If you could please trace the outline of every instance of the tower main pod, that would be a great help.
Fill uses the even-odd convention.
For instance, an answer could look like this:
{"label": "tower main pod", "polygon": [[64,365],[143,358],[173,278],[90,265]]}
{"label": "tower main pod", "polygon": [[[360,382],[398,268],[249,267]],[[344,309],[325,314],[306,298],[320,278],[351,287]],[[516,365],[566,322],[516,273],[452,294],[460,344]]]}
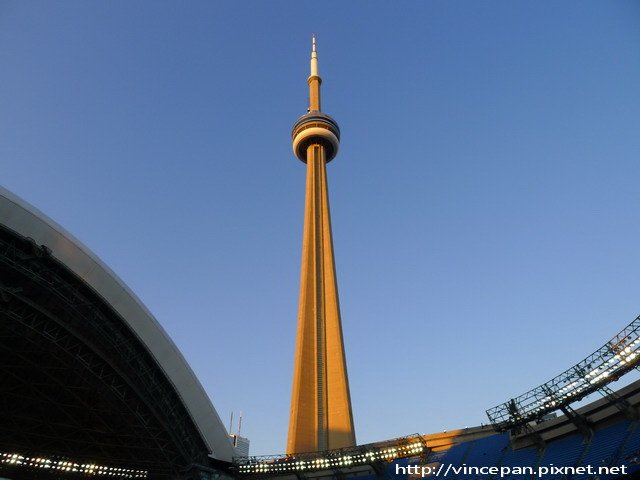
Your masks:
{"label": "tower main pod", "polygon": [[311,57],[311,70],[309,78],[309,112],[301,117],[293,126],[292,137],[294,154],[307,165],[307,169],[300,297],[291,407],[287,447],[287,453],[297,453],[328,450],[356,445],[344,349],[334,259],[325,165],[337,155],[339,144],[340,130],[334,119],[320,112],[320,79],[314,36]]}

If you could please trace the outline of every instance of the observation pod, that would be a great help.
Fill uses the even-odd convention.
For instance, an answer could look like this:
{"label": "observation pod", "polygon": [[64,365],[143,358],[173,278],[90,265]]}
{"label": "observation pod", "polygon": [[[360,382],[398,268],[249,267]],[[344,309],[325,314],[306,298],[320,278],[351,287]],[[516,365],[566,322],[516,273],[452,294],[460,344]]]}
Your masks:
{"label": "observation pod", "polygon": [[323,146],[325,150],[325,159],[326,163],[330,162],[338,153],[340,137],[340,130],[336,121],[330,116],[320,112],[310,112],[299,118],[293,125],[292,134],[293,150],[296,157],[305,163],[307,162],[307,151],[309,147],[314,144],[318,144]]}

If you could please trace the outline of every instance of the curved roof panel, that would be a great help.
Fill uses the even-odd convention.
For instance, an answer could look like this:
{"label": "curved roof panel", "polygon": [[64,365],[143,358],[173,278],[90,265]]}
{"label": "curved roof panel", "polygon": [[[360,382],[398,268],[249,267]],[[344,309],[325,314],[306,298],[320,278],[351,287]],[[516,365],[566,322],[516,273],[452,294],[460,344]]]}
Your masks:
{"label": "curved roof panel", "polygon": [[0,187],[0,223],[21,235],[32,238],[38,245],[44,245],[51,250],[51,255],[61,262],[95,291],[119,314],[148,350],[174,387],[184,404],[214,458],[225,461],[231,461],[235,452],[225,428],[207,394],[175,344],[146,307],[115,273],[84,245],[59,225],[37,209],[4,188]]}

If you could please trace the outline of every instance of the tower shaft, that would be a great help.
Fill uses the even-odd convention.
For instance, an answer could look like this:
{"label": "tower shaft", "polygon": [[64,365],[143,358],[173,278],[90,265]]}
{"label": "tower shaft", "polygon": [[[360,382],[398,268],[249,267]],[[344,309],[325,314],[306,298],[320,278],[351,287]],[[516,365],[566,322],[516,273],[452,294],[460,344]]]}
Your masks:
{"label": "tower shaft", "polygon": [[297,453],[328,450],[356,445],[343,340],[333,249],[326,171],[326,163],[336,155],[339,143],[339,129],[335,121],[326,115],[320,113],[320,85],[314,39],[311,61],[311,74],[309,78],[310,98],[309,113],[297,121],[293,130],[294,152],[307,165],[300,296],[291,408],[287,447],[287,453]]}
{"label": "tower shaft", "polygon": [[327,450],[355,445],[355,439],[343,341],[335,268],[326,175],[326,159],[324,146],[312,143],[307,150],[307,173],[300,298],[292,400],[287,453]]}

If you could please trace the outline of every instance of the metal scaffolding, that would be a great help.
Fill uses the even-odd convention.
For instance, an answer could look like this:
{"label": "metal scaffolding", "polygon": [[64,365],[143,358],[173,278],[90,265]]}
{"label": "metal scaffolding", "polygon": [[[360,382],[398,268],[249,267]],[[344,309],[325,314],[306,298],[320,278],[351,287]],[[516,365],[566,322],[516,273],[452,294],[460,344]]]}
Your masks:
{"label": "metal scaffolding", "polygon": [[417,434],[407,436],[383,442],[326,451],[286,455],[243,457],[235,457],[232,469],[240,477],[273,477],[294,474],[299,477],[315,472],[324,471],[334,472],[338,476],[342,470],[365,466],[371,467],[376,473],[383,474],[386,469],[388,463],[400,458],[426,455],[427,447],[423,437]]}
{"label": "metal scaffolding", "polygon": [[[539,420],[545,415],[556,410],[560,410],[594,392],[599,391],[606,397],[611,397],[611,392],[605,385],[616,380],[626,373],[635,368],[640,360],[640,315],[603,346],[577,364],[551,380],[519,396],[486,411],[489,419],[497,431],[516,429],[530,422]],[[628,411],[628,405],[616,398],[615,404]]]}
{"label": "metal scaffolding", "polygon": [[[18,451],[23,458],[74,458],[79,465],[98,463],[116,468],[149,471],[149,478],[190,478],[195,466],[210,467],[209,452],[175,389],[150,353],[117,313],[87,285],[53,257],[47,248],[0,226],[0,451],[14,454]],[[4,463],[0,467],[0,475],[8,469],[35,468],[28,462]]]}

